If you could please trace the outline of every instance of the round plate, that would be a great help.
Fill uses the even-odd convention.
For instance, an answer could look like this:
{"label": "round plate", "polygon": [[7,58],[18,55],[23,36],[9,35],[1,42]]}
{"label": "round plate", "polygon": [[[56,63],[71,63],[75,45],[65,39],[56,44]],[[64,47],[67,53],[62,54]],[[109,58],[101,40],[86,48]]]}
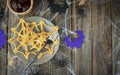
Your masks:
{"label": "round plate", "polygon": [[[36,59],[34,63],[33,62],[34,65],[41,64],[42,64],[48,61],[53,58],[53,57],[56,53],[59,47],[59,44],[55,46],[54,49],[54,53],[52,55],[48,54],[43,55],[40,59]],[[42,20],[47,24],[53,26],[54,26],[51,22],[41,17],[28,17],[30,18],[25,18],[25,21],[31,23],[31,22],[35,22],[38,23]],[[19,58],[24,62],[26,63],[27,62],[31,61],[31,58],[32,60],[35,55],[31,54],[30,55],[29,59],[27,59],[20,53],[18,52],[14,54],[17,56],[19,57],[17,58]],[[44,26],[45,31],[48,30],[46,31],[51,31],[51,28],[46,26]],[[58,34],[57,38],[59,41],[59,35],[57,31],[57,36]],[[11,44],[12,50],[14,50],[14,48]],[[22,49],[23,49],[23,48],[22,47]]]}

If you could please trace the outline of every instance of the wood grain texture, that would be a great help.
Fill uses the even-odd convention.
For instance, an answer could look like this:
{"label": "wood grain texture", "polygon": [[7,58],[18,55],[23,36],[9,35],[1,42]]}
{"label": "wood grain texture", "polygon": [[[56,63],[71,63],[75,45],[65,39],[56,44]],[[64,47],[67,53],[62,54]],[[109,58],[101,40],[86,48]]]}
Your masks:
{"label": "wood grain texture", "polygon": [[120,73],[120,62],[119,64],[120,58],[120,50],[119,52],[120,49],[120,44],[119,43],[120,39],[119,41],[120,33],[119,35],[120,31],[120,13],[119,15],[120,11],[120,7],[119,9],[120,5],[120,1],[119,0],[113,1],[115,0],[112,0],[111,5],[111,19],[110,19],[112,23],[112,38],[113,36],[112,43],[112,54],[113,62],[112,60],[113,66],[113,75],[119,75]]}
{"label": "wood grain texture", "polygon": [[81,15],[77,13],[77,10],[79,9],[76,9],[81,7],[76,4],[78,3],[72,5],[72,6],[72,15],[76,15],[76,16],[72,18],[71,29],[72,31],[79,30],[83,30],[84,34],[85,32],[85,38],[86,36],[85,43],[81,46],[84,46],[80,49],[75,49],[72,53],[72,61],[74,68],[75,66],[76,75],[92,75],[92,64],[91,66],[92,62],[92,41],[90,39],[92,38],[90,34],[91,34],[91,4],[87,5],[84,5],[83,9],[85,10],[85,15],[86,13],[87,17],[83,18],[82,17],[80,22],[77,21],[81,18],[77,16],[79,16]]}
{"label": "wood grain texture", "polygon": [[[77,11],[77,8],[79,8],[79,2],[70,5],[69,10],[68,16],[74,16],[67,20],[67,28],[73,31],[78,30],[82,30],[85,34],[86,40],[85,38],[85,43],[83,44],[81,49],[75,49],[72,51],[62,46],[61,45],[59,50],[66,54],[69,58],[75,71],[76,75],[119,75],[120,73],[120,54],[119,49],[120,49],[119,45],[120,21],[120,1],[118,0],[104,0],[104,2],[100,4],[93,2],[97,2],[100,0],[88,0],[89,2],[86,0],[86,4],[83,7],[87,16],[87,17],[81,19],[79,23],[78,22],[79,18],[80,19],[79,15]],[[16,58],[14,56],[14,59],[9,45],[8,43],[8,48],[6,45],[4,53],[7,53],[7,50],[9,50],[9,53],[4,56],[4,58],[0,57],[0,75],[19,75],[17,74],[21,71],[18,71],[24,68],[25,64]],[[34,72],[38,71],[39,73],[40,71],[40,75],[71,75],[71,73],[65,68],[60,68],[56,69],[52,62],[53,59],[50,60],[50,61],[41,65],[31,66],[31,70]],[[7,37],[9,38],[11,37],[10,32],[11,34],[11,28],[15,26],[15,23],[17,23],[19,19],[17,16],[9,11],[8,14],[8,25],[6,28],[2,26],[0,28],[4,29],[9,36]],[[34,0],[34,9],[31,11],[32,12],[24,17],[35,16],[39,16],[38,12],[39,8],[40,0]],[[56,25],[63,20],[64,20],[65,15],[63,14],[59,14],[52,22]],[[49,19],[54,15],[51,11],[49,11],[42,17]],[[3,64],[3,59],[4,59],[6,63],[3,65],[7,65],[8,63],[8,67],[7,69],[3,68],[6,66],[2,66]],[[55,0],[56,3],[60,3],[61,0]],[[61,24],[57,26],[64,26],[64,22]],[[71,35],[72,38],[75,36]],[[33,75],[32,73],[28,75]],[[115,23],[116,25],[116,26],[114,25]],[[70,0],[73,1],[75,0]]]}
{"label": "wood grain texture", "polygon": [[112,65],[111,59],[112,61],[111,52],[112,48],[111,47],[111,38],[112,40],[111,31],[111,27],[108,16],[110,16],[110,3],[109,2],[99,5],[93,5],[92,12],[93,16],[92,14],[92,21],[93,25],[92,23],[93,31],[93,75],[111,75],[112,73],[112,67],[111,63]]}
{"label": "wood grain texture", "polygon": [[[8,63],[7,56],[8,50],[7,45],[4,45],[4,49],[0,49],[0,75],[6,75],[7,73],[7,61]],[[8,31],[7,24],[6,22],[5,24],[5,18],[7,21],[8,19],[7,20],[8,15],[9,14],[6,14],[5,14],[0,21],[0,29],[4,30],[5,35]],[[1,7],[0,12],[4,12],[6,11],[6,13],[8,13],[8,10],[7,12],[6,9],[6,0],[4,1],[0,1],[1,2],[0,7],[0,9]],[[7,35],[5,38],[7,39]],[[2,9],[4,10],[1,10]],[[1,35],[0,34],[0,36],[1,36]]]}

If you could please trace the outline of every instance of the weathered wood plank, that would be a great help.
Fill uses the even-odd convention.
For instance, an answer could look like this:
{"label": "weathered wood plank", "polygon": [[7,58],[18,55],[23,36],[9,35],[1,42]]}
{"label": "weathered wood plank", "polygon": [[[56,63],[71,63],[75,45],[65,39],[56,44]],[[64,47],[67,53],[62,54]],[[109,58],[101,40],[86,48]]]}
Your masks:
{"label": "weathered wood plank", "polygon": [[111,46],[112,42],[111,41],[112,37],[111,39],[111,26],[108,18],[107,18],[110,14],[110,3],[106,2],[108,3],[99,4],[94,6],[93,4],[92,7],[93,5],[92,10],[92,21],[93,25],[92,23],[93,27],[92,25],[93,29],[93,44],[94,42],[93,49],[93,75],[111,75],[112,68],[111,63],[112,58],[111,53],[111,49],[112,51]]}
{"label": "weathered wood plank", "polygon": [[[5,34],[7,35],[7,22],[6,23],[8,15],[7,13],[6,4],[6,0],[4,1],[0,1],[1,5],[0,3],[0,15],[1,15],[0,20],[0,29],[2,29],[3,30]],[[8,53],[7,44],[6,46],[5,44],[3,49],[0,49],[0,75],[6,75],[7,73],[7,51]],[[3,15],[1,12],[4,12]],[[6,39],[7,39],[7,37],[6,35]],[[1,34],[0,36],[1,38]],[[5,14],[5,15],[4,16],[4,14]]]}
{"label": "weathered wood plank", "polygon": [[[51,65],[52,69],[51,72],[52,70],[51,75],[70,75],[71,74],[65,67],[63,68],[60,67],[56,69],[55,66],[56,65]],[[65,27],[64,23],[65,24],[64,20],[65,22],[64,18],[65,20],[65,14],[61,13],[60,15],[60,12],[53,22],[55,24],[59,26],[60,28],[59,30],[61,31],[61,27],[64,26]],[[65,45],[60,45],[59,50],[60,51],[61,51],[66,54],[69,58],[70,62],[71,60],[71,50],[68,50],[68,49],[63,46]],[[71,18],[67,19],[67,28],[70,29],[71,25]],[[68,13],[67,17],[71,16],[71,9],[70,7]],[[63,1],[57,0],[55,0],[55,3],[59,3]],[[52,12],[51,14],[53,14]],[[69,1],[70,1],[71,0],[69,0]],[[64,37],[63,36],[63,38],[64,38]],[[52,67],[53,66],[55,67]]]}
{"label": "weathered wood plank", "polygon": [[[8,68],[7,75],[9,75],[16,74],[14,75],[18,74],[15,72],[19,72],[17,70],[19,69],[16,69],[16,65],[17,61],[16,58],[15,60],[13,56],[15,55],[12,55],[12,50],[10,46],[10,44],[8,44],[8,50],[9,48],[8,55],[8,62],[9,60],[8,64]],[[12,34],[11,29],[13,27],[15,27],[15,25],[18,21],[18,19],[13,13],[12,14],[10,10],[9,12],[8,15],[9,13],[8,24],[8,39],[12,38],[11,37],[11,32]],[[19,62],[18,61],[18,63],[19,63]],[[22,65],[22,64],[21,63],[21,65]]]}
{"label": "weathered wood plank", "polygon": [[120,13],[119,15],[120,11],[120,7],[119,9],[120,5],[120,1],[118,0],[113,1],[115,0],[111,0],[111,19],[110,19],[112,27],[112,39],[113,37],[112,42],[112,51],[113,63],[112,61],[113,67],[112,65],[113,69],[113,75],[119,75],[120,73],[120,66],[119,68],[120,64],[119,62],[120,60],[120,50],[119,52],[120,48],[119,42],[120,40],[119,41],[120,33],[119,35],[120,31]]}
{"label": "weathered wood plank", "polygon": [[74,49],[73,53],[72,51],[72,57],[71,55],[72,59],[72,62],[75,69],[76,75],[92,75],[92,64],[91,66],[92,62],[92,43],[90,42],[90,38],[92,38],[91,34],[90,36],[91,30],[91,4],[89,3],[90,4],[85,4],[83,7],[84,11],[85,9],[85,14],[88,16],[84,18],[81,18],[81,21],[78,23],[78,21],[80,18],[81,17],[77,17],[81,15],[79,14],[78,14],[77,10],[79,9],[76,9],[81,7],[76,5],[78,4],[76,3],[77,4],[73,4],[72,7],[72,15],[76,15],[76,16],[72,18],[72,23],[71,27],[72,31],[78,30],[82,30],[84,32],[86,39],[85,38],[85,43],[83,44],[81,49]]}

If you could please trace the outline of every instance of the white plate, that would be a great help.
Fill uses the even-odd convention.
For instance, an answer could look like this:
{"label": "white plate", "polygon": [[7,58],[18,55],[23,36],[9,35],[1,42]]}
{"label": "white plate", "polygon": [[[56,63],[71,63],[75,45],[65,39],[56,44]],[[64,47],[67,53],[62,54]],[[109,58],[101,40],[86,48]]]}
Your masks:
{"label": "white plate", "polygon": [[[53,58],[53,57],[56,53],[58,51],[59,45],[59,44],[55,46],[54,49],[54,53],[52,55],[48,54],[43,55],[40,59],[35,59],[37,60],[33,63],[34,65],[41,64],[42,64],[48,61]],[[45,21],[45,23],[49,25],[54,26],[51,22],[41,17],[28,17],[30,18],[25,18],[25,21],[30,23],[33,22],[39,23],[41,20]],[[25,63],[30,61],[33,57],[34,56],[36,55],[30,54],[30,55],[29,59],[25,59],[25,58],[22,54],[18,52],[19,53],[15,53],[15,55],[19,58],[24,62],[25,62]],[[45,27],[45,30],[50,31],[51,31],[51,28],[47,27]],[[58,34],[57,38],[59,41],[59,35],[57,31],[57,36]],[[11,44],[12,50],[14,50],[13,46]]]}

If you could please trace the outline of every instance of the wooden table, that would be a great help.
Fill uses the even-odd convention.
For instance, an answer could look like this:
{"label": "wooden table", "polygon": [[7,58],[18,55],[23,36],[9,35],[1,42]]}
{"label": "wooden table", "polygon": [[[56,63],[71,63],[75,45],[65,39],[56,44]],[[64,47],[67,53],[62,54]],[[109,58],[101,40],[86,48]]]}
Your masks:
{"label": "wooden table", "polygon": [[[84,44],[83,44],[81,49],[75,49],[72,51],[63,47],[60,47],[59,51],[60,50],[68,56],[73,67],[75,71],[76,75],[120,75],[120,69],[119,71],[120,62],[119,64],[120,59],[119,50],[119,29],[120,25],[119,21],[120,17],[120,1],[118,0],[104,0],[104,3],[100,3],[100,5],[94,2],[98,0],[90,0],[86,2],[86,3],[83,7],[84,10],[85,8],[85,13],[87,16],[87,17],[80,19],[82,20],[78,23],[78,19],[79,19],[77,11],[78,3],[77,3],[70,5],[69,9],[69,13],[68,16],[74,15],[74,17],[71,17],[68,21],[67,19],[68,29],[69,29],[73,31],[78,30],[83,30],[85,34],[86,38]],[[0,61],[1,66],[0,69],[0,75],[18,75],[18,69],[25,66],[21,61],[14,57],[14,58],[10,55],[9,54],[9,50],[12,49],[8,46],[10,45],[6,45],[4,50],[1,52],[3,52],[7,55],[4,55],[4,59],[3,57],[0,57],[1,58]],[[65,68],[61,68],[55,69],[51,63],[51,61],[48,62],[44,64],[40,65],[38,65],[33,67],[33,71],[35,71],[38,69],[41,74],[39,75],[71,75],[69,71]],[[9,33],[12,31],[10,29],[16,25],[14,25],[17,21],[18,23],[18,18],[14,14],[9,11],[7,16],[9,17],[7,18],[8,22],[7,27],[1,27],[4,31],[8,33],[9,36],[7,37],[9,38],[11,37]],[[26,17],[32,16],[36,16],[37,13],[33,13],[36,12],[40,9],[38,8],[40,2],[39,0],[35,0],[34,4],[34,8],[31,13],[25,16]],[[55,19],[53,22],[55,25],[62,20],[63,20],[64,16],[64,14],[59,14]],[[54,14],[49,11],[43,17],[48,19]],[[15,68],[17,64],[20,67]],[[2,64],[7,65],[7,67]],[[59,4],[59,1],[57,0],[55,1],[58,1]],[[116,23],[116,27],[115,25]]]}

